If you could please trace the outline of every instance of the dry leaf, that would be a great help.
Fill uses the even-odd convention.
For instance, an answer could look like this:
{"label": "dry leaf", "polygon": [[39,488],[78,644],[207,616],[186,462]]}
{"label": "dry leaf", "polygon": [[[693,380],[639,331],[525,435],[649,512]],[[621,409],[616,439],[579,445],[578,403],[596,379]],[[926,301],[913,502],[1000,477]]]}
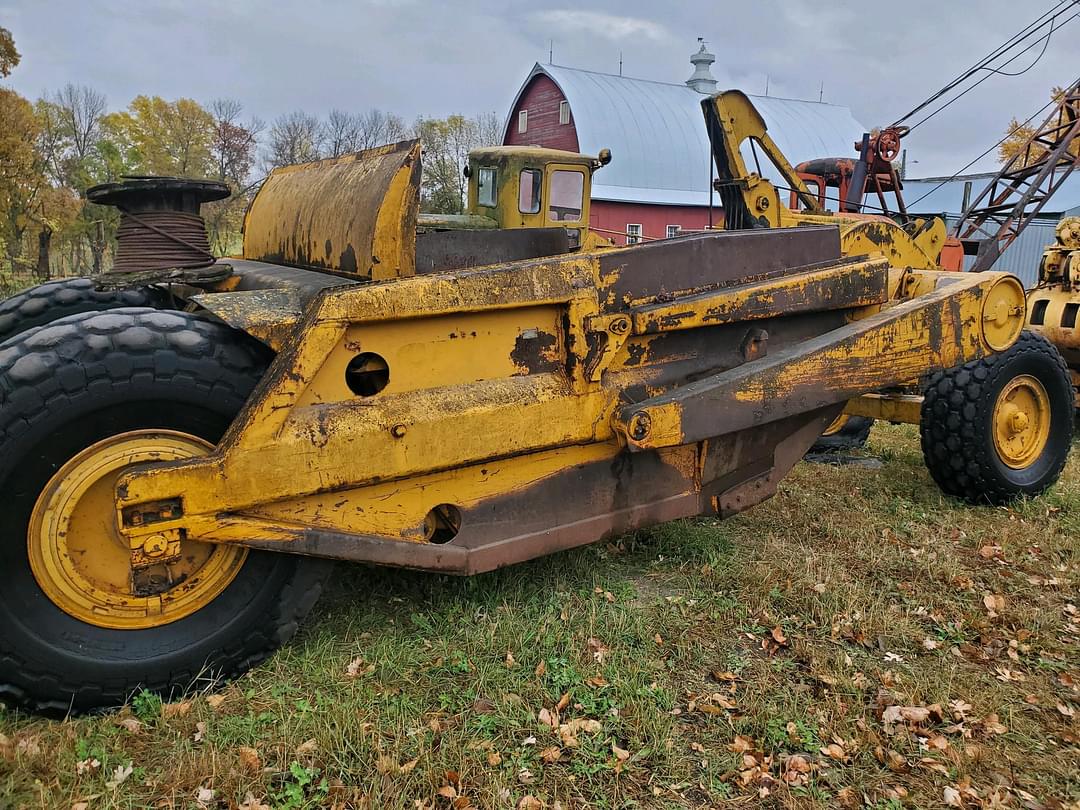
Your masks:
{"label": "dry leaf", "polygon": [[258,753],[256,749],[245,746],[238,747],[238,755],[241,766],[246,770],[250,772],[255,773],[261,770],[261,761]]}
{"label": "dry leaf", "polygon": [[837,793],[837,800],[840,805],[845,808],[851,809],[861,807],[862,803],[859,798],[854,789],[850,787],[843,787]]}
{"label": "dry leaf", "polygon": [[953,807],[963,807],[960,791],[955,788],[947,785],[943,790],[943,799],[946,806]]}
{"label": "dry leaf", "polygon": [[844,761],[846,758],[846,754],[842,746],[832,743],[820,749],[821,753],[837,761]]}
{"label": "dry leaf", "polygon": [[317,741],[313,738],[305,741],[298,746],[295,752],[296,756],[303,756],[313,754],[317,749]]}
{"label": "dry leaf", "polygon": [[516,810],[541,810],[544,806],[542,802],[531,795],[524,795],[518,802],[516,806]]}
{"label": "dry leaf", "polygon": [[997,713],[987,715],[983,720],[982,723],[986,731],[991,734],[1003,734],[1007,732],[1007,727],[1001,723],[1000,724]]}
{"label": "dry leaf", "polygon": [[71,810],[88,810],[89,806],[89,802],[77,802],[72,804]]}
{"label": "dry leaf", "polygon": [[271,810],[271,805],[263,804],[261,800],[256,799],[251,792],[246,793],[244,801],[240,804],[238,806],[237,810]]}
{"label": "dry leaf", "polygon": [[457,789],[451,785],[444,785],[436,791],[437,795],[445,798],[452,799],[457,797]]}
{"label": "dry leaf", "polygon": [[737,735],[732,743],[727,747],[732,751],[736,753],[741,753],[753,750],[754,746],[753,741],[740,735]]}
{"label": "dry leaf", "polygon": [[626,750],[619,747],[613,742],[611,744],[611,749],[617,760],[621,761],[625,761],[629,759],[630,755],[629,751]]}
{"label": "dry leaf", "polygon": [[486,759],[488,766],[496,766],[500,764],[502,760],[501,756],[498,752],[492,751],[487,753]]}
{"label": "dry leaf", "polygon": [[543,761],[547,763],[552,763],[556,762],[561,758],[562,752],[558,746],[551,746],[540,752],[540,756]]}
{"label": "dry leaf", "polygon": [[505,664],[507,668],[512,668],[516,666],[516,661],[514,657],[510,651],[507,651],[505,658]]}
{"label": "dry leaf", "polygon": [[347,677],[351,679],[355,679],[359,677],[373,673],[375,669],[375,664],[366,664],[363,658],[359,657],[352,660],[347,666],[345,672]]}
{"label": "dry leaf", "polygon": [[126,717],[119,720],[119,725],[126,729],[128,731],[133,734],[140,734],[142,730],[143,726],[142,722],[133,717]]}
{"label": "dry leaf", "polygon": [[656,633],[653,638],[654,642],[658,645],[664,645],[664,640],[660,634]]}
{"label": "dry leaf", "polygon": [[1075,715],[1075,711],[1072,707],[1060,702],[1056,704],[1057,711],[1064,716],[1072,719]]}
{"label": "dry leaf", "polygon": [[546,665],[545,661],[541,660],[537,665],[534,671],[534,675],[537,677],[543,677],[546,671]]}
{"label": "dry leaf", "polygon": [[561,712],[566,709],[570,701],[570,697],[569,693],[564,693],[560,698],[556,705],[556,711]]}
{"label": "dry leaf", "polygon": [[557,720],[547,708],[542,708],[538,714],[538,721],[542,724],[554,729],[558,726]]}
{"label": "dry leaf", "polygon": [[167,703],[162,706],[162,717],[167,719],[186,716],[190,711],[192,706],[191,701],[183,701],[174,703]]}
{"label": "dry leaf", "polygon": [[198,743],[203,741],[207,728],[205,722],[201,721],[196,723],[196,731],[194,735],[194,742]]}
{"label": "dry leaf", "polygon": [[106,786],[110,789],[114,789],[127,780],[132,774],[134,769],[132,763],[125,766],[119,766],[112,772],[111,779],[106,782]]}
{"label": "dry leaf", "polygon": [[214,791],[204,787],[200,787],[196,793],[196,802],[206,808],[210,803],[214,801]]}
{"label": "dry leaf", "polygon": [[521,769],[518,773],[518,781],[522,784],[532,784],[535,780],[535,776],[527,769]]}
{"label": "dry leaf", "polygon": [[788,646],[788,639],[784,634],[782,628],[778,625],[772,629],[770,634],[773,640],[780,646]]}
{"label": "dry leaf", "polygon": [[582,733],[596,733],[602,730],[602,725],[598,720],[579,718],[559,726],[558,731],[564,747],[570,748],[577,747],[579,743],[577,738],[577,734]]}
{"label": "dry leaf", "polygon": [[206,697],[207,703],[211,709],[217,711],[225,702],[228,696],[221,694],[213,694]]}

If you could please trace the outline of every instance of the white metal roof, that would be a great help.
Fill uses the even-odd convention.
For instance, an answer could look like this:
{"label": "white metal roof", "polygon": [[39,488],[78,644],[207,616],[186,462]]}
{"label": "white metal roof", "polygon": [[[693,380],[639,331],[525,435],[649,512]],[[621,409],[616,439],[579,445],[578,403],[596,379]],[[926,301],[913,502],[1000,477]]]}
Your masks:
{"label": "white metal roof", "polygon": [[[511,112],[534,76],[546,75],[559,87],[571,107],[581,152],[594,154],[606,146],[612,151],[613,161],[594,176],[593,199],[675,205],[707,205],[711,157],[700,101],[706,97],[684,84],[651,81],[537,63],[523,84]],[[854,155],[854,144],[866,130],[844,106],[771,97],[750,96],[766,122],[769,133],[792,164],[818,157]],[[780,179],[771,165],[761,164],[762,174],[771,180]],[[747,152],[746,157],[752,167],[754,158]],[[719,206],[719,198],[714,195],[713,204]]]}

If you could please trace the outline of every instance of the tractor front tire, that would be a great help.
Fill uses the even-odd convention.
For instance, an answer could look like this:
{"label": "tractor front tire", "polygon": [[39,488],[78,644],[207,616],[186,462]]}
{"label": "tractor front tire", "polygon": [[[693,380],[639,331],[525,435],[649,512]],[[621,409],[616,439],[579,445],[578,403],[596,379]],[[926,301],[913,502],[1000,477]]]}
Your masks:
{"label": "tractor front tire", "polygon": [[144,287],[126,290],[98,290],[92,278],[72,278],[48,282],[32,287],[0,302],[0,341],[4,341],[31,328],[44,325],[68,316],[81,313],[103,311],[124,307],[149,307],[162,310],[170,305],[168,292],[151,287]]}
{"label": "tractor front tire", "polygon": [[1045,338],[1024,330],[1015,344],[1007,350],[933,375],[925,388],[921,414],[920,432],[924,460],[933,479],[946,494],[974,503],[1002,504],[1020,496],[1037,496],[1057,481],[1068,458],[1073,430],[1074,394],[1069,372],[1060,354]]}
{"label": "tractor front tire", "polygon": [[0,481],[5,503],[0,517],[0,702],[44,714],[82,713],[121,705],[141,688],[169,697],[187,691],[196,681],[240,675],[286,641],[315,602],[330,568],[326,561],[181,540],[180,558],[158,571],[135,572],[130,566],[130,548],[115,527],[113,485],[123,470],[133,462],[189,457],[209,452],[246,401],[271,359],[271,352],[251,338],[217,322],[185,313],[133,308],[71,316],[12,338],[0,346]]}

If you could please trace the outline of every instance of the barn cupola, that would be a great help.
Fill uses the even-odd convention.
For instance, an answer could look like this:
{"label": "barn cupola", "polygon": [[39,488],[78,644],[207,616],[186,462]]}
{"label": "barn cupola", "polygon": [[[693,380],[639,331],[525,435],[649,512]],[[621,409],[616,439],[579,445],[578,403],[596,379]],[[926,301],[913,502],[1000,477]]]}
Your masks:
{"label": "barn cupola", "polygon": [[699,50],[690,57],[690,61],[694,68],[694,73],[685,83],[690,87],[701,94],[714,94],[717,89],[717,81],[711,74],[710,67],[715,61],[715,55],[707,51],[704,39],[699,36],[698,41],[700,45]]}

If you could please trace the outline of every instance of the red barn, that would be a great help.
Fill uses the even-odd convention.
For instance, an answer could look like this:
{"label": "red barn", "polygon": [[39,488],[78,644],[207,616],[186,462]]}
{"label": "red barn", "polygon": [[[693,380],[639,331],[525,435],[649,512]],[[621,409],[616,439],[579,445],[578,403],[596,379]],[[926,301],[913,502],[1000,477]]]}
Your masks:
{"label": "red barn", "polygon": [[[678,230],[722,226],[723,218],[718,195],[710,191],[711,157],[700,104],[703,97],[716,92],[716,82],[708,72],[714,57],[702,48],[690,58],[696,73],[684,84],[639,79],[536,63],[515,98],[506,121],[503,139],[504,145],[532,145],[596,154],[603,147],[611,149],[613,161],[594,175],[590,226],[599,233],[615,237],[617,244],[668,237]],[[770,134],[793,164],[815,157],[854,155],[853,146],[865,130],[845,106],[754,95],[753,101],[766,120]],[[771,166],[762,166],[762,174],[771,179],[780,179]]]}

